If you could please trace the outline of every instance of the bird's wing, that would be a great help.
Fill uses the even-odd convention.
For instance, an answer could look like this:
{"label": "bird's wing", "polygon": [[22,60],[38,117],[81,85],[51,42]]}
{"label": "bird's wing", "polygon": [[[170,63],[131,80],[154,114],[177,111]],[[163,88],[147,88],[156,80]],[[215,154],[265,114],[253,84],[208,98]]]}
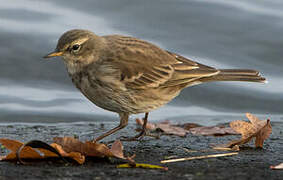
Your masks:
{"label": "bird's wing", "polygon": [[[174,71],[173,75],[168,81],[163,84],[163,86],[171,86],[184,85],[188,84],[193,83],[199,79],[205,77],[210,77],[215,75],[219,73],[220,71],[212,67],[201,64],[186,58],[180,55],[167,51],[171,56],[175,57],[175,59],[179,62],[172,65],[174,69]],[[194,63],[196,64],[190,69],[186,68],[190,65],[187,64],[191,64]]]}
{"label": "bird's wing", "polygon": [[165,51],[154,45],[145,41],[140,40],[135,38],[122,36],[109,36],[105,36],[109,41],[110,51],[108,61],[111,60],[111,64],[120,70],[121,74],[120,80],[124,82],[126,86],[135,89],[139,89],[154,88],[164,86],[174,86],[178,85],[203,77],[207,77],[218,73],[218,70],[195,62],[173,53]]}

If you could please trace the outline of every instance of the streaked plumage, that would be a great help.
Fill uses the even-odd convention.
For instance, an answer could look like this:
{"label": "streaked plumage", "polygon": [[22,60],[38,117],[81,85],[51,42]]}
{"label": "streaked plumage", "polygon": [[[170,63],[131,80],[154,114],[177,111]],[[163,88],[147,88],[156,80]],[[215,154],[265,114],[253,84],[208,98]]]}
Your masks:
{"label": "streaked plumage", "polygon": [[63,34],[59,40],[55,51],[46,57],[58,56],[62,56],[70,76],[73,82],[76,86],[88,99],[101,108],[118,113],[121,117],[120,126],[101,136],[96,139],[97,141],[127,125],[129,115],[139,113],[147,113],[167,103],[177,96],[183,88],[206,82],[215,81],[239,81],[264,82],[265,78],[261,77],[259,73],[255,70],[233,69],[216,69],[193,61],[174,53],[166,51],[148,42],[135,38],[118,35],[98,36],[89,31],[83,30],[72,30]]}

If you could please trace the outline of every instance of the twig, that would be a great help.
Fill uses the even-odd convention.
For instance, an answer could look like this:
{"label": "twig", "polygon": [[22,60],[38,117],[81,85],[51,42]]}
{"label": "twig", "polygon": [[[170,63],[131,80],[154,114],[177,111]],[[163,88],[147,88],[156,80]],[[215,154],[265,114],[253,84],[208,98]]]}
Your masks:
{"label": "twig", "polygon": [[237,145],[233,146],[232,148],[222,147],[213,147],[214,150],[225,151],[240,151],[240,147]]}
{"label": "twig", "polygon": [[165,160],[161,161],[161,163],[167,163],[176,162],[189,160],[200,159],[210,158],[219,157],[230,156],[239,154],[237,153],[239,152],[234,152],[232,153],[216,154],[209,155],[199,156],[184,158],[175,159]]}
{"label": "twig", "polygon": [[193,150],[191,150],[186,148],[182,148],[183,150],[189,153],[192,153],[197,152],[199,151]]}

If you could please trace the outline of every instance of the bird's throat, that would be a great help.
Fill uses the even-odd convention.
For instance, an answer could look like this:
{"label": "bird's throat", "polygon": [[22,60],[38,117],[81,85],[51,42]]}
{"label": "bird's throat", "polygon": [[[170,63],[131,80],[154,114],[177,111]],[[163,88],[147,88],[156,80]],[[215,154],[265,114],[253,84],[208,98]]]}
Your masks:
{"label": "bird's throat", "polygon": [[69,62],[65,62],[65,64],[67,68],[68,73],[72,75],[77,73],[81,71],[82,71],[82,67],[81,64],[77,63]]}

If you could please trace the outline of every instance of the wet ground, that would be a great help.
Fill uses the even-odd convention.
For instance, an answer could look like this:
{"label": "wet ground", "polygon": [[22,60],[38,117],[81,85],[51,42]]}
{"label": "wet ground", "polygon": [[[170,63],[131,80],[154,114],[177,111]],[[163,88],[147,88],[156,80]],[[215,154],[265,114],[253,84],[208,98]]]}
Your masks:
{"label": "wet ground", "polygon": [[[148,169],[117,169],[116,165],[123,162],[119,160],[109,160],[105,159],[89,160],[83,165],[67,165],[62,163],[44,162],[36,163],[29,165],[20,165],[9,162],[0,162],[0,179],[80,179],[164,179],[257,179],[282,179],[283,175],[283,171],[274,170],[270,170],[268,166],[278,164],[283,162],[283,122],[272,122],[273,130],[271,137],[265,141],[263,149],[255,149],[252,143],[248,144],[240,151],[238,155],[227,157],[179,162],[162,164],[170,169],[168,171]],[[234,136],[224,136],[220,137],[206,136],[198,136],[189,134],[184,138],[173,136],[163,136],[159,139],[153,139],[147,136],[141,142],[125,142],[123,143],[126,154],[136,154],[135,162],[142,163],[147,163],[161,165],[160,161],[170,157],[178,158],[219,153],[224,153],[213,151],[210,147],[214,144],[220,144],[240,137]],[[53,136],[75,136],[83,140],[91,139],[117,124],[107,122],[103,124],[89,122],[77,123],[41,124],[28,123],[26,124],[5,124],[0,125],[1,137],[16,139],[22,141],[26,141],[36,139],[50,142]],[[133,136],[136,132],[133,130],[137,127],[132,122],[127,128],[105,140],[106,141],[114,139],[122,135]]]}

